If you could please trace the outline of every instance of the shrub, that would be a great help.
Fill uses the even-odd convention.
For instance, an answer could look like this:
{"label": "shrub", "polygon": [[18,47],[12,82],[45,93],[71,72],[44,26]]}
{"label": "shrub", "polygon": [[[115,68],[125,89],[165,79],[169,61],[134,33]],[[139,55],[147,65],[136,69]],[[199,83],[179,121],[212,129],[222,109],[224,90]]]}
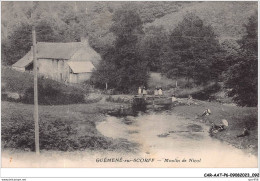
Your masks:
{"label": "shrub", "polygon": [[85,149],[87,148],[92,149],[99,148],[104,149],[108,149],[112,143],[112,142],[107,140],[103,137],[99,136],[81,136],[80,138],[79,136],[78,142],[79,140],[79,145],[80,149]]}
{"label": "shrub", "polygon": [[[84,94],[76,93],[65,93],[58,89],[54,88],[50,85],[49,84],[45,85],[39,84],[38,89],[38,98],[39,104],[46,105],[68,104],[79,103],[83,103],[84,101]],[[23,97],[22,98],[22,102],[25,103],[33,104],[34,96],[34,91],[33,87],[29,87],[31,88],[26,89]]]}
{"label": "shrub", "polygon": [[10,119],[10,120],[9,124],[4,124],[4,122],[2,122],[2,127],[1,134],[3,146],[3,148],[11,148],[28,149],[33,150],[34,148],[34,131],[33,122],[23,118],[22,116],[16,115],[12,115]]}
{"label": "shrub", "polygon": [[[89,90],[86,88],[71,86],[49,79],[39,76],[38,81],[38,86],[39,104],[48,105],[66,104],[79,103],[84,103],[84,95],[89,93]],[[33,75],[27,72],[19,72],[12,69],[8,67],[2,67],[2,96],[3,94],[2,100],[15,101],[4,95],[7,92],[14,93],[18,93],[22,99],[16,101],[20,101],[24,103],[32,104],[34,99],[33,98],[34,92],[33,85],[34,87]]]}
{"label": "shrub", "polygon": [[214,97],[213,95],[221,90],[221,86],[218,84],[211,84],[207,86],[201,86],[190,88],[176,90],[175,95],[179,98],[188,98],[190,94],[193,98],[200,100],[210,100],[214,99]]}
{"label": "shrub", "polygon": [[220,91],[221,90],[221,86],[218,84],[214,84],[210,86],[205,88],[205,89],[202,90],[194,93],[190,95],[193,97],[193,98],[201,100],[210,100],[215,98],[211,95],[213,94]]}
{"label": "shrub", "polygon": [[123,103],[130,103],[131,102],[131,98],[125,97],[124,95],[120,96],[121,95],[117,96],[111,96],[111,95],[107,97],[106,100],[108,102]]}
{"label": "shrub", "polygon": [[[71,151],[81,149],[105,149],[109,148],[112,142],[101,136],[96,135],[93,133],[85,133],[89,135],[79,136],[79,134],[73,121],[59,119],[51,120],[46,117],[46,121],[41,120],[39,125],[40,129],[39,138],[40,136],[40,149],[50,150]],[[18,114],[13,114],[7,124],[5,120],[2,124],[2,132],[1,134],[2,138],[3,148],[7,148],[26,149],[33,151],[35,150],[34,135],[34,123],[33,121]]]}

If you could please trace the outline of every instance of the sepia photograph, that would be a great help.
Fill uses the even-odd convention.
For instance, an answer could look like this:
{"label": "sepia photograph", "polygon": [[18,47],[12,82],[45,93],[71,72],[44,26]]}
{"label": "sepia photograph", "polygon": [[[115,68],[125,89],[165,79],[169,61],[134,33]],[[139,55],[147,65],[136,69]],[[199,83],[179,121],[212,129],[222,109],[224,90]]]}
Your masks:
{"label": "sepia photograph", "polygon": [[258,1],[36,1],[1,1],[1,168],[258,168]]}

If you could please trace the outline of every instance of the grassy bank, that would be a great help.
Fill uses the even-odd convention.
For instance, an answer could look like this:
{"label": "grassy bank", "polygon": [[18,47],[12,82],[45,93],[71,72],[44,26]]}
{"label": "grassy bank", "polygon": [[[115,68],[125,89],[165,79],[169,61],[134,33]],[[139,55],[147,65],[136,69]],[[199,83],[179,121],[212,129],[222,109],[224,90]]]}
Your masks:
{"label": "grassy bank", "polygon": [[[95,125],[97,121],[102,121],[104,118],[104,113],[110,110],[116,109],[120,107],[120,105],[115,103],[110,103],[102,102],[104,103],[82,104],[76,104],[57,106],[39,106],[40,138],[40,150],[59,150],[66,151],[95,149],[102,150],[110,150],[133,151],[137,148],[136,145],[125,140],[121,139],[113,139],[105,137],[98,132]],[[34,150],[34,136],[33,105],[19,103],[15,103],[2,101],[2,116],[1,114],[2,122],[2,148],[29,150]]]}
{"label": "grassy bank", "polygon": [[[105,137],[96,130],[96,122],[104,120],[104,113],[118,109],[123,105],[128,105],[128,102],[118,96],[107,97],[107,102],[104,96],[103,100],[96,103],[86,104],[54,105],[56,106],[43,105],[39,106],[40,122],[40,127],[41,149],[50,150],[60,150],[67,151],[91,149],[96,150],[110,150],[135,151],[139,147],[135,144],[123,139],[113,139]],[[202,122],[210,126],[211,123],[220,124],[222,119],[226,119],[229,123],[229,127],[225,130],[212,135],[217,139],[224,141],[238,148],[256,155],[258,150],[257,137],[258,133],[257,126],[258,122],[257,117],[257,108],[240,107],[213,102],[201,101],[193,99],[196,104],[181,104],[173,108],[173,112],[182,117],[196,121]],[[33,109],[33,105],[27,104],[2,101],[2,148],[10,148],[28,150],[34,150],[34,136]],[[236,137],[243,132],[243,128],[248,128],[250,135],[243,137]],[[199,117],[205,109],[210,109],[213,114],[203,117]]]}
{"label": "grassy bank", "polygon": [[[224,131],[213,134],[213,137],[226,142],[238,148],[257,155],[258,147],[258,121],[257,114],[258,116],[257,108],[241,107],[234,106],[211,102],[199,101],[194,100],[199,104],[197,105],[187,105],[174,107],[173,111],[178,115],[191,120],[203,122],[210,126],[211,123],[220,124],[222,119],[226,119],[229,124],[228,128]],[[241,137],[236,137],[243,132],[243,128],[247,128],[249,131],[249,136]],[[205,109],[210,109],[212,113],[211,115],[202,117],[198,116],[202,114]]]}
{"label": "grassy bank", "polygon": [[[33,79],[33,74],[32,74],[28,72],[20,72],[8,67],[1,66],[1,73],[2,89],[6,91],[22,93],[24,93],[25,90],[30,88],[33,87],[34,80]],[[51,79],[45,78],[41,78],[41,76],[39,76],[39,84],[46,84],[50,85],[50,86],[60,90],[65,93],[75,92],[78,93],[87,93],[87,90],[82,89],[72,86],[66,85],[62,83],[60,83]]]}
{"label": "grassy bank", "polygon": [[[81,103],[85,102],[85,96],[89,93],[88,89],[77,87],[58,82],[51,79],[45,78],[39,75],[38,80],[38,84],[39,104],[48,105],[66,104]],[[19,72],[8,67],[1,67],[2,95],[2,100],[6,100],[11,101],[27,103],[32,104],[33,102],[33,85],[34,81],[33,78],[33,74],[26,72]],[[12,94],[17,95],[15,98],[11,96]]]}
{"label": "grassy bank", "polygon": [[[198,85],[194,84],[193,80],[190,80],[190,82],[184,78],[169,79],[159,73],[152,72],[150,75],[150,78],[148,82],[148,92],[149,94],[153,94],[156,87],[161,87],[164,93],[164,95],[169,96],[175,95],[175,97],[182,98],[187,98],[191,96],[196,99],[202,100],[206,100],[224,103],[231,103],[233,102],[231,98],[226,95],[225,90],[223,87],[223,83],[219,83],[211,82],[206,85]],[[177,83],[177,88],[176,85],[176,81]]]}

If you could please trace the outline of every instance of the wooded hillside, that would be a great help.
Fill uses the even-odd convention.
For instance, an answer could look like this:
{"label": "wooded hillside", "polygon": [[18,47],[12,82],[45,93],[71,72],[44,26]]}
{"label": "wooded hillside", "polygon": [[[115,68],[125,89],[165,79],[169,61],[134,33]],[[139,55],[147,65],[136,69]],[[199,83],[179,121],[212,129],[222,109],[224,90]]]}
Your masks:
{"label": "wooded hillside", "polygon": [[[92,39],[92,43],[98,46],[104,45],[112,40],[109,30],[112,23],[112,16],[115,11],[123,6],[134,9],[138,12],[143,23],[148,25],[144,27],[153,26],[162,26],[168,31],[172,30],[187,12],[193,12],[208,24],[214,27],[216,34],[221,38],[233,38],[238,39],[245,31],[242,25],[246,23],[248,18],[257,8],[257,2],[73,2],[39,2],[36,8],[37,16],[35,18],[37,22],[44,21],[48,22],[53,28],[59,36],[61,36],[60,40],[65,41],[72,41],[79,40],[79,37],[88,34]],[[2,41],[6,40],[18,26],[25,23],[32,24],[31,18],[32,4],[31,2],[2,2]]]}
{"label": "wooded hillside", "polygon": [[[33,2],[2,2],[2,64],[11,65],[25,55],[31,47],[31,33],[32,25],[36,26],[37,41],[46,42],[71,42],[80,41],[80,37],[88,37],[90,45],[101,55],[102,61],[92,76],[92,82],[100,88],[114,89],[126,93],[136,90],[140,86],[147,86],[150,71],[158,72],[173,80],[184,78],[188,81],[187,88],[196,85],[206,85],[213,82],[226,82],[226,87],[237,90],[236,86],[243,87],[246,81],[248,90],[229,93],[234,98],[238,96],[236,101],[241,105],[255,106],[256,102],[251,100],[255,100],[257,83],[257,65],[257,17],[257,2],[210,2],[205,2]],[[250,72],[252,76],[247,80],[240,76],[243,69],[246,76]],[[250,93],[250,103],[240,103],[241,95],[244,100],[248,99],[248,93]],[[241,86],[238,85],[239,80],[243,80]],[[233,85],[234,80],[238,81]],[[233,75],[237,75],[235,80]]]}

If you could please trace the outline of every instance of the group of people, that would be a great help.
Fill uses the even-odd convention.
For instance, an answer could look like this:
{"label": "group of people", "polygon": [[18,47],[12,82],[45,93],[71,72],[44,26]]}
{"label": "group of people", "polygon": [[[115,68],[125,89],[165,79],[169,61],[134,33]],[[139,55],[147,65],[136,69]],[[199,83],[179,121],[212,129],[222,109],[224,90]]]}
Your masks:
{"label": "group of people", "polygon": [[[139,87],[138,90],[138,95],[147,95],[147,91],[145,87]],[[154,91],[154,95],[156,96],[160,95],[159,96],[163,95],[163,93],[162,88],[160,88],[156,87]]]}
{"label": "group of people", "polygon": [[147,91],[145,87],[139,87],[138,90],[138,95],[147,95]]}
{"label": "group of people", "polygon": [[163,95],[162,88],[160,88],[156,87],[154,91],[154,95],[156,96],[160,95],[159,96]]}

